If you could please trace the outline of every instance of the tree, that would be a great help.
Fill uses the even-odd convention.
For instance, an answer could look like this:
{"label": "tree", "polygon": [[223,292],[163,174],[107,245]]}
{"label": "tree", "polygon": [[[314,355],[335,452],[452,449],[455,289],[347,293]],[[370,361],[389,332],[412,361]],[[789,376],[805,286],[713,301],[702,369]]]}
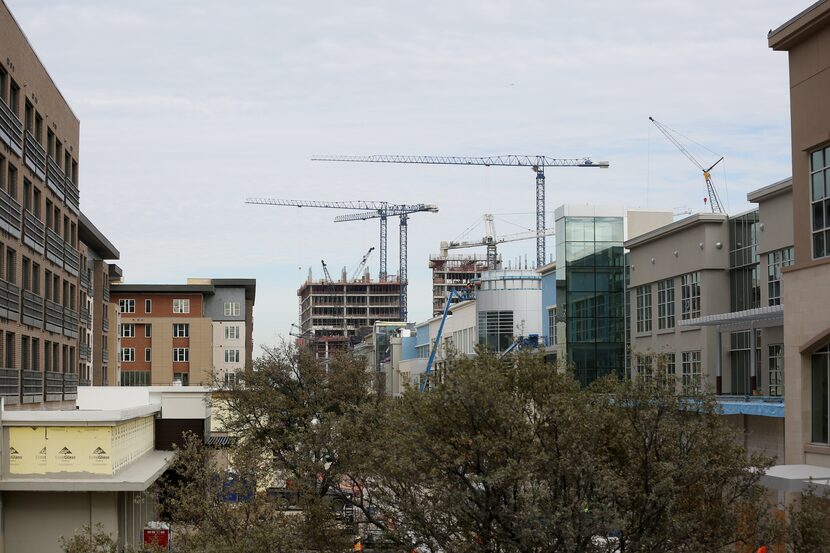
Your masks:
{"label": "tree", "polygon": [[[80,528],[70,537],[60,537],[59,544],[64,553],[119,553],[118,545],[112,535],[106,531],[101,523],[96,523],[93,528],[86,524]],[[144,547],[138,548],[129,546],[122,550],[122,553],[160,553],[163,551],[160,547],[152,546],[148,549]]]}

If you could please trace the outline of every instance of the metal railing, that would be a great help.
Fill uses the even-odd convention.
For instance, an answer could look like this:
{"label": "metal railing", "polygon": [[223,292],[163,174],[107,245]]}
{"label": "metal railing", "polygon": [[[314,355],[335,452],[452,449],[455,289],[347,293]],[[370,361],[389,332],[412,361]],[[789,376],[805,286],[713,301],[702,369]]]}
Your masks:
{"label": "metal railing", "polygon": [[24,152],[24,159],[25,163],[41,180],[45,180],[46,160],[46,153],[44,149],[29,131],[25,131],[24,143],[25,147]]}
{"label": "metal railing", "polygon": [[45,250],[45,224],[36,217],[28,210],[23,210],[23,242],[39,253],[43,254]]}
{"label": "metal railing", "polygon": [[77,373],[63,373],[63,399],[65,400],[77,398],[77,390],[79,383],[79,377]]}
{"label": "metal railing", "polygon": [[102,331],[105,332],[109,332],[109,319],[105,317],[102,320]]}
{"label": "metal railing", "polygon": [[68,242],[64,242],[63,248],[64,250],[64,268],[71,274],[75,276],[79,276],[80,266],[80,253],[72,246]]}
{"label": "metal railing", "polygon": [[[11,398],[18,398],[20,393],[20,371],[16,369],[4,368],[0,368],[0,396],[3,396],[7,402]],[[13,403],[17,403],[17,399]]]}
{"label": "metal railing", "polygon": [[91,386],[91,384],[92,384],[90,379],[80,379],[78,385],[81,386]]}
{"label": "metal railing", "polygon": [[79,330],[80,320],[78,311],[73,310],[64,306],[63,311],[63,335],[72,338],[77,338],[79,334]]}
{"label": "metal railing", "polygon": [[9,320],[18,321],[20,317],[20,291],[19,287],[0,278],[0,316]]}
{"label": "metal railing", "polygon": [[62,399],[63,389],[63,373],[59,372],[48,371],[44,373],[45,379],[45,388],[47,400],[58,400]]}
{"label": "metal railing", "polygon": [[57,333],[63,333],[63,307],[59,304],[49,300],[45,300],[45,324],[46,330]]}
{"label": "metal railing", "polygon": [[43,373],[39,371],[27,370],[22,370],[22,382],[24,401],[29,403],[35,401],[41,401],[43,394]]}
{"label": "metal railing", "polygon": [[50,228],[46,228],[46,257],[55,263],[62,266],[64,253],[63,241],[59,234]]}
{"label": "metal railing", "polygon": [[22,323],[41,329],[44,328],[44,299],[30,291],[24,290],[22,294]]}
{"label": "metal railing", "polygon": [[108,283],[105,283],[104,287],[103,288],[103,301],[108,303],[110,300],[110,287]]}
{"label": "metal railing", "polygon": [[102,363],[108,363],[109,361],[109,351],[106,349],[102,349]]}
{"label": "metal railing", "polygon": [[79,190],[76,184],[67,175],[64,179],[65,203],[75,214],[79,213],[80,198],[79,197]]}
{"label": "metal railing", "polygon": [[80,271],[80,288],[88,292],[91,290],[91,275],[89,269],[84,269]]}
{"label": "metal railing", "polygon": [[0,228],[17,238],[21,237],[20,225],[21,207],[19,203],[6,192],[0,189]]}
{"label": "metal railing", "polygon": [[23,127],[22,123],[5,102],[0,99],[0,139],[13,151],[19,156],[22,156],[23,140]]}
{"label": "metal railing", "polygon": [[59,198],[64,199],[64,177],[57,162],[50,157],[47,157],[46,169],[47,167],[46,176],[46,181],[48,186]]}
{"label": "metal railing", "polygon": [[91,347],[87,345],[79,345],[79,359],[83,361],[88,361],[91,357]]}
{"label": "metal railing", "polygon": [[92,320],[90,311],[82,307],[79,314],[80,323],[79,324],[87,328],[91,328],[91,322]]}

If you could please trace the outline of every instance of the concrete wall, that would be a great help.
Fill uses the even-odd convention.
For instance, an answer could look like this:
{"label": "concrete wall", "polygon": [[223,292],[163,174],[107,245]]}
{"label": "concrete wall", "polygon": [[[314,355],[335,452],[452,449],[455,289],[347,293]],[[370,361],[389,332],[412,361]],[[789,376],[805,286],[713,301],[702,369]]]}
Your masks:
{"label": "concrete wall", "polygon": [[[205,316],[216,321],[245,321],[245,289],[241,287],[222,287],[216,286],[214,295],[206,297],[205,306]],[[229,302],[234,302],[239,304],[239,315],[233,316],[226,316],[224,313],[224,304]]]}
{"label": "concrete wall", "polygon": [[[223,382],[225,374],[238,372],[244,368],[246,357],[246,325],[244,320],[237,319],[235,320],[213,321],[212,325],[213,343],[213,362],[214,376]],[[238,349],[240,354],[239,357],[239,362],[225,362],[225,351],[229,349]],[[239,327],[238,338],[234,339],[226,339],[225,336],[226,327]]]}
{"label": "concrete wall", "polygon": [[784,463],[784,420],[779,418],[744,415],[731,415],[723,417],[727,423],[738,432],[743,445],[749,454],[759,453],[772,458],[778,463]]}

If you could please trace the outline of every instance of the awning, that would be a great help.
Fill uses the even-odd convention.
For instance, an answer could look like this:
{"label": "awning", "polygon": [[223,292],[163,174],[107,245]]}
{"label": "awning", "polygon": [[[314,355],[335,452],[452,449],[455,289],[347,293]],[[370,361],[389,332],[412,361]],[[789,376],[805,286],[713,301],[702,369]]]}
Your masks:
{"label": "awning", "polygon": [[684,327],[709,326],[718,326],[719,330],[732,331],[779,326],[783,325],[783,305],[767,306],[741,311],[721,313],[679,321],[679,326]]}

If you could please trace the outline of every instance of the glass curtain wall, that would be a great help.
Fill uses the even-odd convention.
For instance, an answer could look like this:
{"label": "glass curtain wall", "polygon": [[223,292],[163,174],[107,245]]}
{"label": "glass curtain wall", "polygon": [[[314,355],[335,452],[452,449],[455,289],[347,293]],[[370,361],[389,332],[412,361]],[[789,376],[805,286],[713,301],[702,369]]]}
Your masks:
{"label": "glass curtain wall", "polygon": [[583,385],[612,372],[622,376],[625,366],[625,285],[623,240],[624,236],[624,221],[622,217],[563,217],[556,222],[557,258],[557,304],[560,318],[565,322],[566,350],[568,363],[573,366],[576,375]]}
{"label": "glass curtain wall", "polygon": [[732,311],[740,311],[760,307],[759,257],[758,252],[759,217],[757,210],[729,220],[730,257],[730,294]]}

